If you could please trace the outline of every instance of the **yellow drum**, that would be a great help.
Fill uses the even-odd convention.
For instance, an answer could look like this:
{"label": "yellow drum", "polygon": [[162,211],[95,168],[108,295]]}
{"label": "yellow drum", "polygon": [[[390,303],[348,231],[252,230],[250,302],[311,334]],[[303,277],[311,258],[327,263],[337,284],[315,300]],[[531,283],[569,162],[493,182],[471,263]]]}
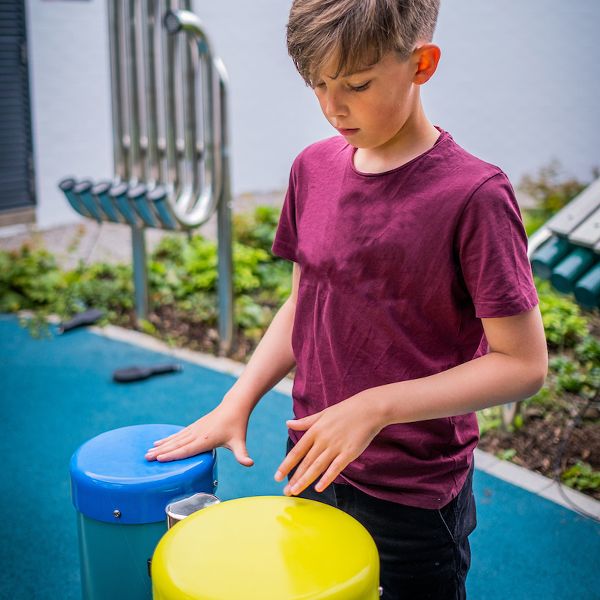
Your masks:
{"label": "yellow drum", "polygon": [[230,500],[204,508],[179,522],[164,535],[154,552],[151,569],[154,600],[332,600],[379,600],[379,558],[375,542],[363,525],[346,513],[323,503],[296,497],[276,496],[259,496]]}

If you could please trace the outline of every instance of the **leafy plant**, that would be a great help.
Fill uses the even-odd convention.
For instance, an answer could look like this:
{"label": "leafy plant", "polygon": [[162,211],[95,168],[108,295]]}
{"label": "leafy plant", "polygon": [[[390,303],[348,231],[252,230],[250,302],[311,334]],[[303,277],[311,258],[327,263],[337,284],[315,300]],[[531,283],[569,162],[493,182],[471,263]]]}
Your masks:
{"label": "leafy plant", "polygon": [[551,390],[546,386],[544,386],[534,395],[530,397],[523,401],[523,406],[538,406],[543,408],[547,408],[551,407],[554,403],[554,396]]}
{"label": "leafy plant", "polygon": [[482,437],[489,431],[501,428],[503,424],[502,420],[500,407],[496,406],[487,408],[477,411],[477,416],[480,433]]}
{"label": "leafy plant", "polygon": [[497,453],[497,457],[503,460],[509,461],[513,459],[517,454],[517,450],[513,448],[508,448]]}
{"label": "leafy plant", "polygon": [[43,249],[33,250],[27,246],[23,246],[20,251],[6,252],[0,252],[0,312],[12,312],[24,309],[40,310],[47,305],[56,302],[60,290],[63,286],[62,276],[53,255]]}
{"label": "leafy plant", "polygon": [[600,471],[594,471],[589,464],[578,460],[575,465],[572,466],[562,473],[561,478],[564,484],[579,491],[594,490],[600,489]]}
{"label": "leafy plant", "polygon": [[589,328],[586,318],[581,314],[581,310],[575,301],[554,291],[547,280],[542,280],[536,277],[535,282],[538,293],[540,309],[542,316],[546,337],[549,347],[557,349],[571,348],[581,342],[589,333]]}
{"label": "leafy plant", "polygon": [[233,223],[234,239],[238,242],[247,246],[262,249],[270,253],[280,212],[278,208],[271,206],[262,206],[256,208],[253,213],[239,214],[233,216]]}

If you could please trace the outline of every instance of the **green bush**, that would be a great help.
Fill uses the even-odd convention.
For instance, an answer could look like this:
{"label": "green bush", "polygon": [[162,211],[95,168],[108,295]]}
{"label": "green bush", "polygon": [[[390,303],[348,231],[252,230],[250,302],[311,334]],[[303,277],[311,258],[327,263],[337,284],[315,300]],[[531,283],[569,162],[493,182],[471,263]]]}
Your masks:
{"label": "green bush", "polygon": [[[105,311],[108,321],[121,322],[134,308],[133,270],[130,265],[98,263],[86,265],[82,262],[73,270],[62,272],[53,257],[47,250],[32,250],[25,246],[14,252],[0,251],[0,312],[11,312],[26,309],[35,310],[42,319],[51,312],[65,318],[91,306]],[[235,324],[254,340],[260,338],[276,310],[289,295],[291,288],[292,263],[272,256],[271,247],[280,211],[272,207],[258,207],[253,215],[234,217],[233,284],[235,300]],[[213,326],[218,320],[218,264],[217,245],[200,235],[164,235],[148,259],[148,282],[151,307],[173,306],[175,311],[187,314],[189,322],[199,322]],[[155,325],[148,321],[141,326],[149,333],[155,332]],[[40,321],[31,321],[31,329],[39,329]]]}
{"label": "green bush", "polygon": [[275,233],[279,218],[280,210],[272,206],[257,207],[253,213],[239,214],[234,215],[233,220],[233,225],[234,239],[241,244],[247,246],[264,250],[270,254]]}
{"label": "green bush", "polygon": [[581,314],[581,310],[575,301],[564,295],[560,295],[552,289],[551,284],[546,280],[535,277],[535,282],[540,302],[540,310],[542,315],[548,346],[555,349],[574,348],[589,332],[589,327],[586,318]]}
{"label": "green bush", "polygon": [[0,312],[13,312],[25,309],[38,310],[57,302],[60,292],[65,287],[62,274],[58,267],[54,256],[45,250],[32,250],[27,246],[23,246],[20,251],[8,252],[0,252]]}

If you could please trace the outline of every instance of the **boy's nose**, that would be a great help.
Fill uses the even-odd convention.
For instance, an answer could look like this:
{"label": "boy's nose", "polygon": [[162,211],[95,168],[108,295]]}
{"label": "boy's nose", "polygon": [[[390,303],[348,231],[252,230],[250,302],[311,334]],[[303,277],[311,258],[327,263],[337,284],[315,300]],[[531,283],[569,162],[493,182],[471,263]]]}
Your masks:
{"label": "boy's nose", "polygon": [[332,93],[329,93],[326,98],[325,105],[325,112],[326,116],[330,118],[345,117],[348,113],[347,108],[341,100],[339,96]]}

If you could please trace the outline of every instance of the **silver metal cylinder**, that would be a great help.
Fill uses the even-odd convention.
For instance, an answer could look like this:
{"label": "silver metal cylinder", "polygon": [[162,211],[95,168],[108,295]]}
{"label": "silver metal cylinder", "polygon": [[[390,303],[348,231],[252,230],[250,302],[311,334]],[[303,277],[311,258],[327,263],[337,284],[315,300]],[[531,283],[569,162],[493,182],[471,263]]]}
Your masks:
{"label": "silver metal cylinder", "polygon": [[122,55],[123,39],[123,24],[122,13],[123,5],[122,1],[108,0],[108,19],[109,41],[111,84],[111,98],[114,166],[115,177],[118,182],[127,180],[128,174],[125,166],[126,160],[126,150],[124,146],[124,129],[123,116],[125,105],[123,98]]}
{"label": "silver metal cylinder", "polygon": [[139,67],[136,25],[137,10],[140,0],[130,0],[127,4],[124,16],[125,66],[127,101],[127,109],[129,129],[129,142],[130,148],[128,165],[130,184],[135,186],[140,180],[142,175],[139,108],[140,102],[138,73]]}
{"label": "silver metal cylinder", "polygon": [[170,503],[165,509],[167,517],[167,525],[169,529],[174,525],[188,516],[202,509],[214,504],[220,503],[220,500],[215,495],[207,493],[198,493],[189,497]]}
{"label": "silver metal cylinder", "polygon": [[228,355],[232,349],[234,313],[234,304],[232,280],[233,274],[233,254],[231,242],[232,236],[231,211],[232,198],[230,181],[229,125],[227,119],[227,92],[228,80],[227,73],[223,64],[219,58],[214,58],[215,71],[219,74],[219,137],[221,141],[219,152],[221,175],[221,186],[217,209],[218,217],[218,275],[219,297],[219,353],[224,356]]}
{"label": "silver metal cylinder", "polygon": [[141,26],[142,38],[144,77],[145,86],[143,95],[145,102],[145,131],[147,138],[146,167],[146,184],[149,189],[153,189],[160,181],[159,171],[160,166],[158,146],[157,119],[158,115],[157,104],[156,49],[156,42],[155,29],[158,21],[160,27],[159,15],[157,14],[158,4],[157,0],[146,0],[142,6],[142,21]]}
{"label": "silver metal cylinder", "polygon": [[[188,36],[182,61],[184,74],[182,85],[183,104],[181,110],[184,123],[182,153],[183,166],[179,171],[181,178],[179,188],[175,188],[176,197],[174,201],[177,218],[187,227],[198,226],[207,221],[213,214],[219,201],[222,184],[222,176],[221,139],[216,137],[219,132],[220,111],[218,107],[220,103],[220,94],[219,85],[215,81],[220,73],[215,73],[214,58],[210,42],[199,18],[188,10],[175,10],[167,13],[165,17],[165,26],[172,36],[179,34]],[[196,93],[197,82],[194,77],[198,72],[202,72],[202,119],[198,118],[197,112]],[[202,167],[201,186],[196,169],[199,163]]]}

